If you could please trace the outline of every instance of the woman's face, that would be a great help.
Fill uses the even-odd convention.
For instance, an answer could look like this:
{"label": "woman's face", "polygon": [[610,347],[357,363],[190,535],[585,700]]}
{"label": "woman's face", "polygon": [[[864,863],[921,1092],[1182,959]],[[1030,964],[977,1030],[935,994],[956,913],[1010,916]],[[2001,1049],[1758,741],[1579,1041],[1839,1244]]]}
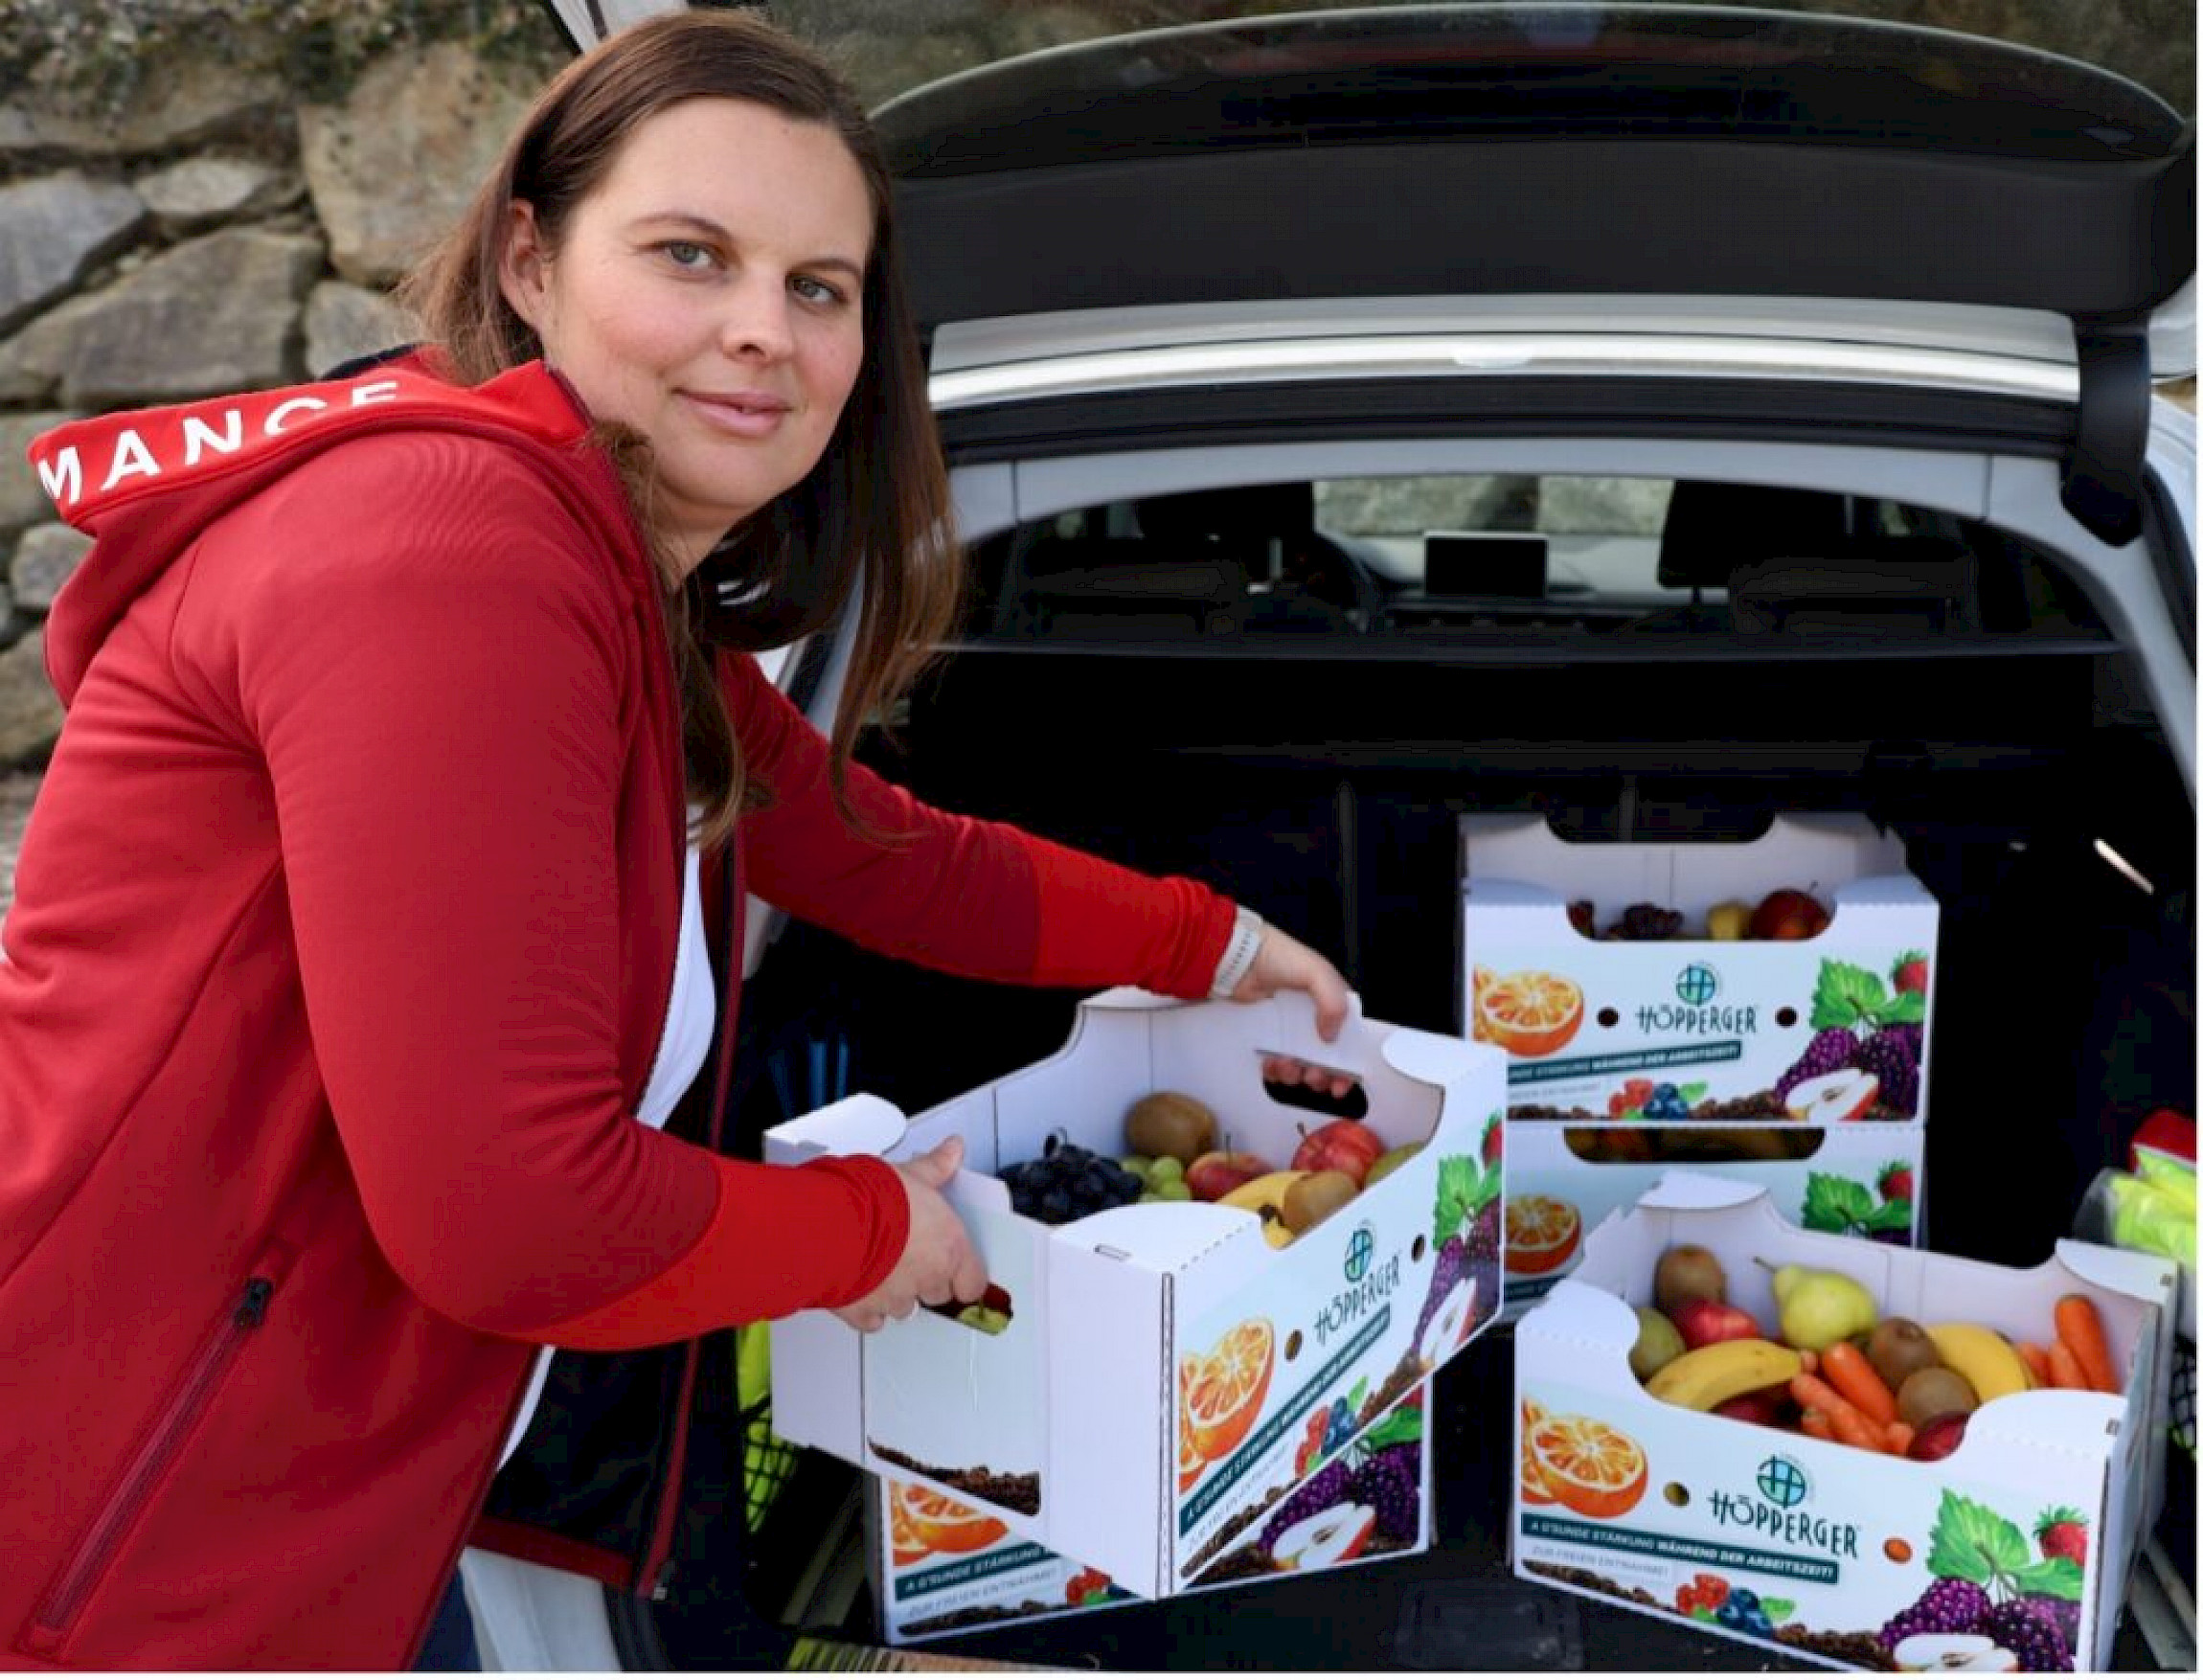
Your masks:
{"label": "woman's face", "polygon": [[657,534],[693,568],[727,531],[806,477],[826,449],[863,359],[862,288],[873,226],[873,209],[860,168],[833,130],[743,101],[700,98],[670,106],[641,123],[621,147],[604,179],[575,207],[556,251],[545,249],[530,205],[515,205],[501,279],[508,301],[539,336],[547,362],[570,381],[593,418],[632,425],[651,443],[660,488]]}

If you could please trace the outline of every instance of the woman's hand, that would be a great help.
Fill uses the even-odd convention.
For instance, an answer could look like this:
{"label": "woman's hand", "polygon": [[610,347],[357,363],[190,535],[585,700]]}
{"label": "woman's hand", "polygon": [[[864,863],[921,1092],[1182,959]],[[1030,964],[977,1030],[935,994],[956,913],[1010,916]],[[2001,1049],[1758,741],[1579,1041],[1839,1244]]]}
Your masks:
{"label": "woman's hand", "polygon": [[[1274,926],[1265,924],[1253,965],[1230,995],[1234,1002],[1250,1003],[1264,1000],[1284,989],[1308,991],[1316,1006],[1318,1033],[1327,1041],[1337,1038],[1349,1006],[1350,988],[1336,967],[1319,953]],[[1263,1078],[1275,1083],[1306,1083],[1310,1089],[1335,1097],[1344,1096],[1353,1083],[1351,1078],[1286,1056],[1264,1057]]]}
{"label": "woman's hand", "polygon": [[986,1271],[957,1214],[940,1192],[960,1168],[964,1150],[963,1139],[953,1136],[906,1164],[893,1164],[903,1183],[909,1207],[908,1231],[901,1255],[886,1278],[870,1293],[832,1311],[855,1329],[868,1332],[881,1328],[889,1318],[906,1318],[920,1305],[980,1300],[988,1283]]}

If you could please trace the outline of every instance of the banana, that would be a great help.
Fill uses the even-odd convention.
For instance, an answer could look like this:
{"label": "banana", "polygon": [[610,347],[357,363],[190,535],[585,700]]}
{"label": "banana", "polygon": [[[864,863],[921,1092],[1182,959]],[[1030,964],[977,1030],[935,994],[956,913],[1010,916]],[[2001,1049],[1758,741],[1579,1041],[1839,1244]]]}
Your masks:
{"label": "banana", "polygon": [[1945,1324],[1925,1326],[1942,1362],[1966,1379],[1984,1404],[2004,1395],[2024,1392],[2034,1385],[2025,1362],[2002,1334],[1977,1324]]}
{"label": "banana", "polygon": [[1274,1248],[1283,1248],[1292,1241],[1295,1234],[1283,1222],[1282,1210],[1284,1192],[1294,1182],[1309,1175],[1306,1170],[1289,1169],[1274,1170],[1238,1186],[1218,1199],[1217,1205],[1235,1207],[1256,1212],[1261,1217],[1264,1239]]}
{"label": "banana", "polygon": [[1803,1371],[1803,1362],[1796,1351],[1760,1338],[1740,1338],[1708,1345],[1685,1352],[1659,1369],[1645,1386],[1651,1396],[1669,1403],[1705,1412],[1737,1396],[1789,1381]]}
{"label": "banana", "polygon": [[1282,1207],[1283,1193],[1287,1186],[1307,1174],[1302,1169],[1287,1169],[1274,1170],[1241,1184],[1218,1199],[1218,1204],[1260,1212],[1263,1206]]}

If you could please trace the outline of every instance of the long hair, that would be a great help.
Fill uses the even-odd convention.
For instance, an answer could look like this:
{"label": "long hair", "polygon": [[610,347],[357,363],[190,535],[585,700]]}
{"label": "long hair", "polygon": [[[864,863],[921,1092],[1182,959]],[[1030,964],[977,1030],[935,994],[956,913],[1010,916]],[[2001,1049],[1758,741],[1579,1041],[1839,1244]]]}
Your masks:
{"label": "long hair", "polygon": [[[478,383],[542,354],[534,332],[505,299],[498,278],[513,204],[528,203],[546,248],[556,255],[575,210],[602,181],[625,139],[653,114],[693,98],[740,99],[833,131],[860,169],[871,201],[874,233],[861,293],[865,358],[834,432],[811,473],[742,523],[686,581],[674,558],[653,542],[653,557],[665,585],[683,708],[691,800],[703,807],[695,833],[706,846],[727,837],[742,808],[766,802],[771,790],[749,783],[715,670],[722,649],[741,655],[827,628],[861,586],[857,632],[832,738],[831,785],[843,818],[857,827],[846,777],[858,732],[906,692],[956,618],[962,578],[944,469],[897,258],[890,177],[877,141],[856,97],[813,53],[781,30],[746,13],[694,10],[649,20],[616,35],[565,68],[545,89],[459,223],[404,283],[402,296],[463,383]],[[634,435],[606,438],[647,531],[651,494],[647,450]]]}

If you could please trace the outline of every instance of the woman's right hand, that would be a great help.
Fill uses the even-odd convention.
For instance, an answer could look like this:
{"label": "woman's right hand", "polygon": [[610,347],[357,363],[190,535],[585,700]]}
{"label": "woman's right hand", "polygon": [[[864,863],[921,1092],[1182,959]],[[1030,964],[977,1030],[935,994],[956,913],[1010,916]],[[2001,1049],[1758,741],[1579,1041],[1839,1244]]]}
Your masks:
{"label": "woman's right hand", "polygon": [[908,1231],[902,1253],[886,1278],[870,1293],[833,1311],[859,1332],[877,1330],[891,1318],[907,1318],[919,1305],[980,1300],[988,1283],[987,1272],[960,1219],[941,1192],[960,1168],[964,1150],[962,1138],[953,1136],[907,1163],[894,1165],[904,1185],[909,1210]]}

